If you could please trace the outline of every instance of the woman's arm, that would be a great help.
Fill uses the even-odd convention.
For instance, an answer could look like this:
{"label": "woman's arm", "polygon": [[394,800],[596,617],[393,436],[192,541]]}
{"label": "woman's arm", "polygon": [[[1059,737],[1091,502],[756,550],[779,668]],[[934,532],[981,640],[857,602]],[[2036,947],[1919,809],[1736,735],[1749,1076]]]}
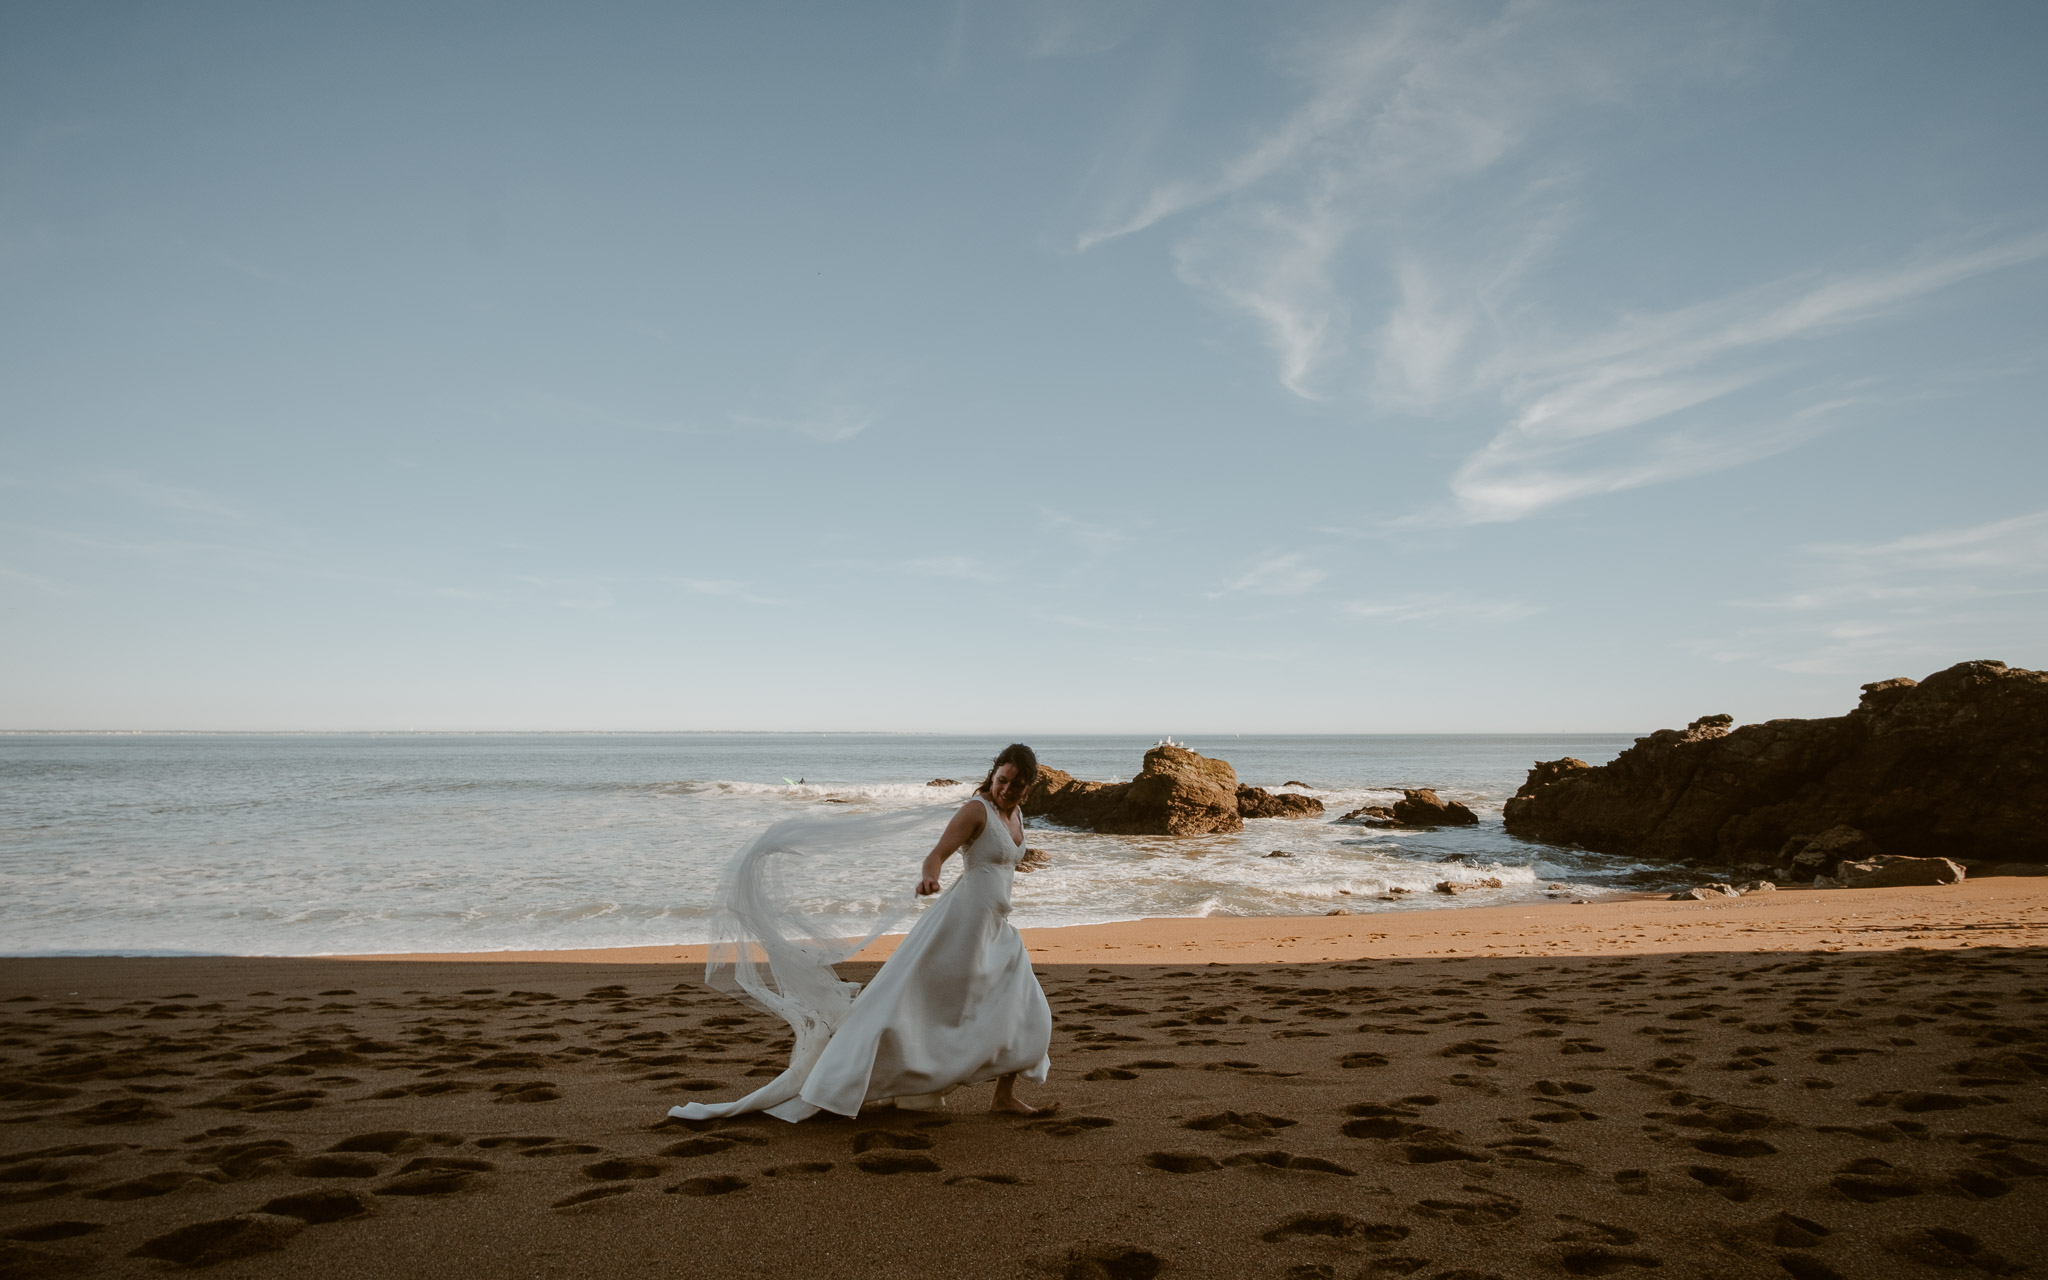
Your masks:
{"label": "woman's arm", "polygon": [[939,877],[944,861],[959,849],[978,837],[986,821],[986,806],[971,798],[950,821],[933,849],[924,860],[916,891],[919,896],[937,894],[941,888]]}

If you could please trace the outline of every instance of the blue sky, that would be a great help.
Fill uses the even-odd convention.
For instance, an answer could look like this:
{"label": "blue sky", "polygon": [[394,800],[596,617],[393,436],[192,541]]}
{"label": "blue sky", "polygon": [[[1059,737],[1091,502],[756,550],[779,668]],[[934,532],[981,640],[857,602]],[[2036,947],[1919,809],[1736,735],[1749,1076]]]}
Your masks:
{"label": "blue sky", "polygon": [[1725,710],[1744,720],[1845,711],[1860,683],[1982,657],[2048,667],[2048,76],[2048,10],[2036,4],[1161,4],[1025,2],[872,5],[10,4],[0,25],[0,728],[868,729],[1012,733],[1643,730]]}

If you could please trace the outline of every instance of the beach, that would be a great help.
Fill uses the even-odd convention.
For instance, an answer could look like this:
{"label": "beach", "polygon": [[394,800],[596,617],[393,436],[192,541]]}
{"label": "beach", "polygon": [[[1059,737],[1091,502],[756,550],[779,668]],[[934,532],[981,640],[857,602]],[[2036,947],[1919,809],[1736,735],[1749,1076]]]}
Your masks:
{"label": "beach", "polygon": [[[874,1108],[857,1119],[683,1123],[664,1116],[674,1102],[736,1097],[785,1065],[786,1027],[702,985],[701,948],[330,958],[49,958],[0,960],[5,1021],[0,1276],[143,1275],[203,1266],[222,1276],[535,1276],[1356,1277],[2005,1275],[2039,1263],[2048,1226],[2048,877],[2006,877],[1928,888],[1777,892],[1701,903],[1631,898],[1360,915],[1152,920],[1025,932],[1056,1017],[1051,1080],[1025,1096],[1063,1104],[1044,1120],[986,1115],[987,1085],[960,1090],[942,1114]],[[870,974],[888,939],[846,969]]]}

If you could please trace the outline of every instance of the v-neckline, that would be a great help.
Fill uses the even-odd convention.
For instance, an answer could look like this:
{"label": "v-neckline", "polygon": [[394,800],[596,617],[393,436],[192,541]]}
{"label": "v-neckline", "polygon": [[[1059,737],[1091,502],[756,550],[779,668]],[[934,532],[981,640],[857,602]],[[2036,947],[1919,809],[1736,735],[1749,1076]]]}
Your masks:
{"label": "v-neckline", "polygon": [[1000,810],[989,797],[983,795],[979,797],[988,809],[993,819],[1001,828],[1013,847],[1021,850],[1023,847],[1021,838],[1011,835],[1006,819]]}

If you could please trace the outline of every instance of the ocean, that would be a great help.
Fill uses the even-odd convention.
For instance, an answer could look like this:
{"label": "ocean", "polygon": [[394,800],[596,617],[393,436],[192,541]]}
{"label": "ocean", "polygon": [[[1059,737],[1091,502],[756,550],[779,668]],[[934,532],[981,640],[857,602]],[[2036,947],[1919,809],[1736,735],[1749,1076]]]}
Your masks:
{"label": "ocean", "polygon": [[[1005,740],[961,735],[615,734],[32,734],[0,736],[0,953],[294,955],[552,949],[706,942],[721,869],[755,832],[783,817],[961,803]],[[1513,839],[1503,829],[1500,810],[1533,761],[1571,755],[1602,764],[1632,742],[1630,735],[1506,736],[1194,736],[1185,745],[1232,763],[1242,781],[1275,789],[1293,781],[1326,805],[1323,819],[1250,821],[1237,835],[1115,838],[1031,823],[1026,842],[1050,862],[1016,881],[1014,922],[1023,927],[1100,923],[1154,916],[1280,915],[1419,910],[1617,893],[1641,863]],[[807,900],[821,916],[852,921],[913,881],[928,844],[871,850],[820,869]],[[1476,828],[1392,832],[1334,823],[1338,814],[1421,785],[1470,805],[1483,819]],[[1090,736],[1034,739],[1041,761],[1084,778],[1119,780],[1137,771],[1149,738]],[[1443,880],[1501,883],[1450,896],[1431,892]]]}

